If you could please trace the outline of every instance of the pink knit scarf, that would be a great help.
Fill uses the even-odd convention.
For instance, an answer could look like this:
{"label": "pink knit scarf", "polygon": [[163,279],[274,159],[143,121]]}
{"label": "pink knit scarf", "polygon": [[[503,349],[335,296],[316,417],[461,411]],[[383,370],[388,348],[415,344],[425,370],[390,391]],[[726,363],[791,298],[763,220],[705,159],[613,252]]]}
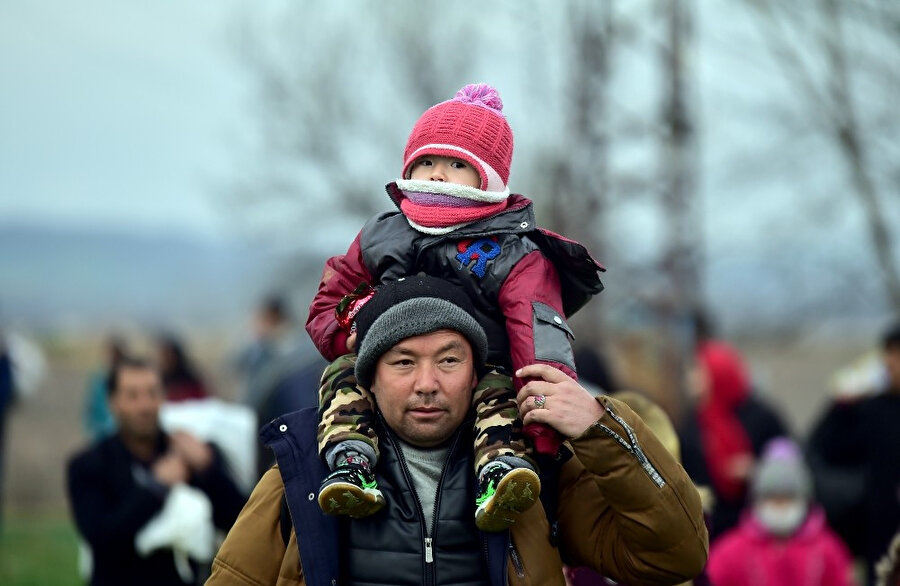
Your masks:
{"label": "pink knit scarf", "polygon": [[430,193],[403,191],[404,196],[400,203],[401,212],[415,224],[429,228],[446,228],[463,225],[484,219],[503,211],[507,206],[507,200],[494,203],[480,202],[454,196]]}

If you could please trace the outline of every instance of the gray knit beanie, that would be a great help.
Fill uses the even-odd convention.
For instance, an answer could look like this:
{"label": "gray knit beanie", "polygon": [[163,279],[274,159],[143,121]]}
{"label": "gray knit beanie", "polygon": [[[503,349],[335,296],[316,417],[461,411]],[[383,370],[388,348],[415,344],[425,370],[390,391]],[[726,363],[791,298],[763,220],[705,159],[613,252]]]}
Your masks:
{"label": "gray knit beanie", "polygon": [[357,336],[357,357],[355,372],[358,383],[367,387],[371,385],[377,363],[382,355],[404,339],[444,329],[455,330],[464,336],[471,345],[477,373],[482,374],[487,356],[488,347],[486,333],[475,318],[475,310],[470,300],[460,287],[447,281],[425,275],[418,275],[377,286],[374,296],[359,310],[355,320]]}
{"label": "gray knit beanie", "polygon": [[751,489],[754,499],[760,499],[769,496],[794,496],[809,501],[812,496],[812,482],[808,468],[805,463],[801,452],[797,444],[790,439],[781,437],[774,439],[767,443],[754,474],[751,485]]}

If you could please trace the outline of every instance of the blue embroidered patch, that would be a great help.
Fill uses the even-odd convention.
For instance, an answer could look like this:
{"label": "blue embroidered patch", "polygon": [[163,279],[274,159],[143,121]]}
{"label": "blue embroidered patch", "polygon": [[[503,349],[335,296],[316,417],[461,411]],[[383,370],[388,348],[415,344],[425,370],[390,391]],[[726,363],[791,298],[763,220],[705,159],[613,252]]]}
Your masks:
{"label": "blue embroidered patch", "polygon": [[471,268],[472,272],[481,279],[486,275],[487,262],[497,257],[501,252],[501,247],[496,240],[496,236],[491,238],[484,238],[473,241],[467,240],[460,241],[457,245],[458,253],[455,258],[460,262],[459,268],[461,269],[471,264],[474,259],[475,263]]}

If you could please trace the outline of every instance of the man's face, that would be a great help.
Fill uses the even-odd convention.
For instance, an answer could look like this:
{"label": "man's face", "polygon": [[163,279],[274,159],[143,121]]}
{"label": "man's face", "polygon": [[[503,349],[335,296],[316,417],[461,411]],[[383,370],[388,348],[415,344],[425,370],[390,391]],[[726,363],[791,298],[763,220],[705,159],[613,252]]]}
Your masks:
{"label": "man's face", "polygon": [[890,382],[890,388],[896,392],[900,392],[900,344],[895,344],[887,347],[884,354],[885,358],[885,364],[888,374]]}
{"label": "man's face", "polygon": [[270,310],[264,309],[255,314],[253,322],[253,330],[256,338],[264,340],[272,337],[279,324],[278,318]]}
{"label": "man's face", "polygon": [[435,332],[405,339],[386,352],[378,361],[371,389],[387,424],[407,443],[420,447],[435,447],[449,440],[466,417],[471,404],[473,390],[477,381],[471,346],[464,336],[453,330],[440,330]]}
{"label": "man's face", "polygon": [[158,374],[152,368],[134,367],[121,367],[118,373],[117,388],[109,398],[110,409],[116,420],[121,434],[128,438],[139,440],[149,440],[155,437],[159,429],[158,416],[159,410],[164,400],[164,392]]}

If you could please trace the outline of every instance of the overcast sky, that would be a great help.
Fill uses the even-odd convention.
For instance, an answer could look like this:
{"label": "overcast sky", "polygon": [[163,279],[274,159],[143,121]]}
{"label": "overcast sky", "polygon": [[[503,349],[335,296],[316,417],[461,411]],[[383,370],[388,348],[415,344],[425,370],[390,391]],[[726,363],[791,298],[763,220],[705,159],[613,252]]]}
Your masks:
{"label": "overcast sky", "polygon": [[[129,231],[190,233],[217,239],[230,239],[238,232],[240,219],[223,212],[221,193],[240,171],[257,163],[247,157],[258,142],[260,114],[252,75],[238,57],[238,23],[249,14],[267,37],[286,27],[288,36],[301,34],[285,16],[286,0],[258,3],[250,0],[136,1],[85,0],[74,5],[60,0],[3,0],[0,9],[0,225],[11,222],[116,227]],[[845,169],[830,147],[783,122],[805,104],[785,82],[759,39],[759,22],[749,18],[747,4],[717,0],[696,0],[694,46],[687,59],[700,162],[697,180],[703,211],[703,236],[711,269],[710,288],[734,284],[733,274],[746,273],[742,259],[784,265],[779,271],[806,283],[811,260],[872,274],[873,260],[859,202],[849,195]],[[515,88],[514,75],[526,71],[523,63],[557,54],[502,27],[503,5],[468,31],[480,39],[478,76],[503,88]],[[664,43],[658,20],[637,14],[632,25],[650,39],[639,56],[632,47],[618,52],[612,100],[619,108],[657,115],[658,76],[639,64],[659,59],[653,37]],[[625,252],[651,254],[666,219],[624,202],[612,235]],[[360,39],[346,46],[347,31],[365,30],[366,23],[348,21],[353,5],[312,2],[292,12],[325,33],[327,41],[360,53]],[[544,110],[534,114],[521,87],[503,94],[517,134],[518,165],[535,158],[534,141],[552,115]],[[349,77],[350,91],[373,90],[371,84],[391,85],[389,55],[360,54],[361,73]],[[555,3],[538,1],[515,5],[546,28],[558,13]],[[900,206],[884,206],[895,232],[900,224]],[[343,245],[353,234],[344,235],[329,218],[327,231]],[[771,282],[794,295],[798,285],[781,277]],[[566,42],[565,34],[550,27],[549,41]],[[554,133],[560,149],[566,146],[564,133]],[[730,276],[715,282],[717,266]],[[295,45],[308,51],[301,36]]]}
{"label": "overcast sky", "polygon": [[229,39],[237,12],[257,3],[242,0],[164,1],[119,2],[87,0],[74,4],[58,1],[6,0],[0,4],[0,143],[0,221],[124,226],[129,229],[192,231],[208,236],[224,234],[222,219],[210,206],[211,192],[234,162],[233,142],[242,140],[250,127],[244,82]]}
{"label": "overcast sky", "polygon": [[[250,102],[253,83],[236,56],[236,23],[244,12],[277,14],[285,2],[258,3],[247,0],[207,0],[183,2],[84,0],[74,9],[64,1],[7,0],[0,4],[0,74],[4,84],[0,95],[0,221],[24,220],[30,223],[119,226],[127,229],[192,231],[207,236],[228,236],[227,216],[213,207],[217,189],[226,184],[246,149],[258,126],[258,112]],[[712,83],[733,55],[719,56],[717,47],[692,64],[701,87],[696,91],[706,124],[699,129],[714,142],[741,143],[754,128],[735,118],[727,84]],[[758,205],[758,200],[740,202],[741,213],[716,214],[716,199],[708,200],[708,210],[725,222],[737,222],[739,228]],[[655,95],[634,67],[627,102],[643,102]],[[516,42],[485,38],[500,61]],[[698,20],[698,44],[710,42],[703,25],[711,20],[708,10]],[[533,135],[523,124],[528,119],[520,114],[516,129],[522,139]],[[753,84],[748,84],[736,101],[754,99]],[[729,30],[716,24],[711,37],[728,38]],[[502,67],[489,77],[498,84],[507,73]],[[700,150],[703,156],[715,159],[720,149]],[[522,100],[509,99],[513,119]],[[314,15],[326,9],[313,3],[308,11]],[[730,229],[731,236],[748,232]],[[742,74],[752,78],[752,68]],[[745,134],[736,139],[735,129]]]}

